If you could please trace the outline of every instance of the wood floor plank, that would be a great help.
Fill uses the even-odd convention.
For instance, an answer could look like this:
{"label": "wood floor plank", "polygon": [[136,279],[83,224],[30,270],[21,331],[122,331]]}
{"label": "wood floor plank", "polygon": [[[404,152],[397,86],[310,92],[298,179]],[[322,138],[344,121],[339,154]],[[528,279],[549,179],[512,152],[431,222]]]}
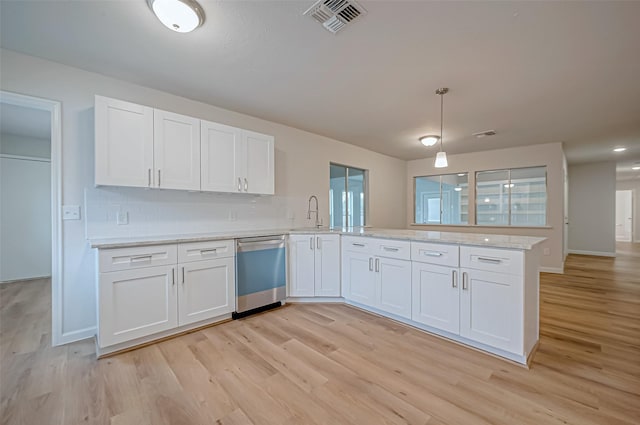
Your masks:
{"label": "wood floor plank", "polygon": [[93,341],[83,341],[60,347],[50,346],[50,282],[46,279],[0,285],[0,425],[54,424],[139,425],[215,424],[220,425],[360,425],[365,424],[460,425],[490,424],[519,425],[634,425],[640,424],[640,245],[619,243],[617,258],[569,255],[564,275],[541,273],[540,308],[540,344],[530,370],[361,310],[341,304],[298,304],[201,330],[106,359],[96,361]]}

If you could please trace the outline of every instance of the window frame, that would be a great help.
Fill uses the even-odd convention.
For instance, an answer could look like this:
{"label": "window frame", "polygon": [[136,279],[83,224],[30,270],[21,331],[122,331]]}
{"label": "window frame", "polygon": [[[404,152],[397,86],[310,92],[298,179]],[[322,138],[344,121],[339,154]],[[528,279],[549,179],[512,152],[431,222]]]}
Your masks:
{"label": "window frame", "polygon": [[[418,176],[413,176],[413,225],[434,226],[470,226],[469,205],[470,191],[469,178],[470,172],[466,171],[462,172],[456,172],[441,174],[424,175]],[[456,176],[460,177],[459,174],[465,174],[467,178],[467,222],[458,224],[454,223],[443,223],[442,221],[444,213],[443,206],[443,193],[442,188],[444,176]],[[420,223],[417,220],[417,179],[422,178],[432,178],[435,177],[439,177],[439,197],[440,201],[439,218],[439,223],[424,222]],[[424,211],[423,216],[424,218]]]}
{"label": "window frame", "polygon": [[[481,227],[508,227],[515,228],[519,227],[530,228],[543,228],[548,227],[548,174],[547,165],[540,165],[536,166],[516,167],[507,168],[482,170],[474,171],[474,225]],[[544,168],[544,192],[545,194],[544,223],[540,225],[528,224],[522,225],[512,224],[512,193],[511,189],[513,186],[511,175],[513,170],[519,170],[534,169],[536,168]],[[478,224],[478,173],[486,173],[488,172],[507,172],[508,176],[507,183],[505,184],[509,185],[508,190],[507,224],[501,224],[497,225],[491,224]]]}
{"label": "window frame", "polygon": [[333,205],[333,198],[331,195],[332,188],[331,187],[331,166],[342,167],[345,169],[344,184],[344,192],[346,197],[344,201],[346,206],[345,221],[342,226],[336,226],[342,228],[351,228],[354,226],[349,221],[349,187],[348,183],[349,177],[349,170],[351,169],[361,171],[363,176],[363,188],[362,192],[364,196],[362,206],[363,210],[362,219],[363,220],[362,225],[356,227],[364,227],[367,225],[369,218],[369,170],[363,168],[341,164],[342,163],[330,162],[329,167],[329,227],[334,228],[331,224],[333,213],[333,208],[330,207]]}

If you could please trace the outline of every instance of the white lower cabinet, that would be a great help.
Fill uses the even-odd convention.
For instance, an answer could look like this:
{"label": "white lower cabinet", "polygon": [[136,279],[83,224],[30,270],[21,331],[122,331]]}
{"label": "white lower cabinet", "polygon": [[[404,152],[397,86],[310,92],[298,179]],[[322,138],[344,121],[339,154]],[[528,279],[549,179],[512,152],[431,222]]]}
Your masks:
{"label": "white lower cabinet", "polygon": [[158,266],[152,267],[102,273],[100,277],[99,304],[99,346],[109,346],[171,329],[178,325],[177,293],[175,283],[175,266]]}
{"label": "white lower cabinet", "polygon": [[522,299],[522,289],[523,283],[521,277],[494,272],[462,268],[462,287],[460,301],[460,336],[497,348],[512,352],[521,352],[523,348],[522,317],[523,304]]}
{"label": "white lower cabinet", "polygon": [[405,255],[401,247],[395,246],[403,242],[392,241],[370,238],[345,237],[342,244],[343,256],[343,266],[342,270],[344,290],[344,297],[348,300],[408,319],[411,319],[411,263],[408,259],[408,242],[406,242],[407,259],[382,257],[372,254],[376,252],[389,252],[391,256],[401,257]]}
{"label": "white lower cabinet", "polygon": [[418,262],[414,261],[412,265],[412,320],[423,324],[455,334],[460,332],[460,293],[458,281],[459,271],[455,268]]}
{"label": "white lower cabinet", "polygon": [[235,260],[232,241],[215,241],[204,243],[175,244],[99,250],[98,309],[98,342],[102,352],[110,352],[109,347],[126,348],[129,341],[133,344],[143,342],[142,338],[153,339],[153,335],[167,336],[174,329],[184,330],[187,325],[225,317],[235,310]]}
{"label": "white lower cabinet", "polygon": [[180,326],[189,324],[213,318],[224,314],[231,313],[235,310],[235,276],[234,257],[193,262],[179,265],[181,282],[178,289],[178,321]]}
{"label": "white lower cabinet", "polygon": [[340,297],[340,235],[328,234],[299,234],[289,236],[289,297]]}

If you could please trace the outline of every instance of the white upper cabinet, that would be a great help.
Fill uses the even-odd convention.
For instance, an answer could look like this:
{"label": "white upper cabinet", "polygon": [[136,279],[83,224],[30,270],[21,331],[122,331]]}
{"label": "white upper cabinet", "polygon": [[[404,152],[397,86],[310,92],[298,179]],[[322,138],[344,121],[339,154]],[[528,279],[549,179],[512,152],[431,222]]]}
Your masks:
{"label": "white upper cabinet", "polygon": [[95,100],[95,185],[129,186],[136,187],[151,187],[153,183],[153,152],[154,112],[152,108],[96,95]]}
{"label": "white upper cabinet", "polygon": [[275,173],[274,172],[274,137],[258,133],[247,131],[242,131],[242,137],[246,159],[245,166],[244,189],[246,193],[263,194],[274,194]]}
{"label": "white upper cabinet", "polygon": [[239,158],[242,154],[242,130],[231,126],[205,121],[201,121],[201,189],[205,191],[226,192],[239,192],[244,191],[242,182],[243,172],[239,168],[243,165]]}
{"label": "white upper cabinet", "polygon": [[102,185],[160,188],[197,191],[229,192],[255,194],[275,194],[274,149],[274,137],[148,107],[101,96],[95,96],[95,185]]}
{"label": "white upper cabinet", "polygon": [[154,179],[155,187],[169,189],[200,190],[200,157],[201,151],[200,120],[190,117],[155,109],[154,114]]}

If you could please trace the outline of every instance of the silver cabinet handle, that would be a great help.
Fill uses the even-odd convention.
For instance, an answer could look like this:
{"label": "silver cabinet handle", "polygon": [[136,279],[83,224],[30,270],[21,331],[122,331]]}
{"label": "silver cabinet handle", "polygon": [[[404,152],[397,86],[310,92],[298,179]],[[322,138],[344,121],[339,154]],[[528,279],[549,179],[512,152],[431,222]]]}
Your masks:
{"label": "silver cabinet handle", "polygon": [[500,259],[491,258],[481,257],[477,257],[478,262],[482,262],[494,264],[499,264],[503,261]]}
{"label": "silver cabinet handle", "polygon": [[369,260],[369,271],[373,271],[373,258],[370,257]]}
{"label": "silver cabinet handle", "polygon": [[162,170],[158,169],[158,187],[162,186],[161,185],[161,171]]}
{"label": "silver cabinet handle", "polygon": [[316,245],[317,249],[321,249],[321,238],[316,236]]}
{"label": "silver cabinet handle", "polygon": [[184,286],[185,280],[185,268],[183,265],[182,270],[182,283]]}
{"label": "silver cabinet handle", "polygon": [[352,243],[353,246],[362,247],[366,246],[365,245],[361,243]]}
{"label": "silver cabinet handle", "polygon": [[212,248],[210,249],[200,250],[200,254],[203,255],[205,255],[213,253],[217,253],[218,248]]}
{"label": "silver cabinet handle", "polygon": [[172,286],[176,285],[175,284],[175,268],[173,268],[171,269],[172,281]]}
{"label": "silver cabinet handle", "polygon": [[242,191],[242,184],[241,179],[242,178],[238,177],[238,191]]}
{"label": "silver cabinet handle", "polygon": [[152,259],[152,255],[144,255],[142,256],[131,257],[129,262],[134,263],[138,262],[151,261]]}
{"label": "silver cabinet handle", "polygon": [[426,256],[435,257],[441,257],[443,254],[440,252],[426,251],[422,251],[422,254]]}
{"label": "silver cabinet handle", "polygon": [[248,190],[248,181],[246,177],[244,179],[244,189],[246,193]]}
{"label": "silver cabinet handle", "polygon": [[310,237],[310,242],[309,247],[310,245],[310,250],[313,250],[313,237]]}
{"label": "silver cabinet handle", "polygon": [[457,278],[457,272],[458,271],[454,270],[452,272],[452,286],[453,288],[457,288],[458,287]]}
{"label": "silver cabinet handle", "polygon": [[380,271],[380,259],[378,258],[376,258],[375,263],[375,271],[378,272]]}
{"label": "silver cabinet handle", "polygon": [[151,187],[151,168],[149,168],[148,171],[148,187]]}
{"label": "silver cabinet handle", "polygon": [[462,288],[463,290],[467,290],[468,288],[468,274],[467,272],[463,272],[462,279]]}
{"label": "silver cabinet handle", "polygon": [[384,246],[383,248],[385,251],[392,252],[398,252],[399,250],[399,248],[389,247]]}

